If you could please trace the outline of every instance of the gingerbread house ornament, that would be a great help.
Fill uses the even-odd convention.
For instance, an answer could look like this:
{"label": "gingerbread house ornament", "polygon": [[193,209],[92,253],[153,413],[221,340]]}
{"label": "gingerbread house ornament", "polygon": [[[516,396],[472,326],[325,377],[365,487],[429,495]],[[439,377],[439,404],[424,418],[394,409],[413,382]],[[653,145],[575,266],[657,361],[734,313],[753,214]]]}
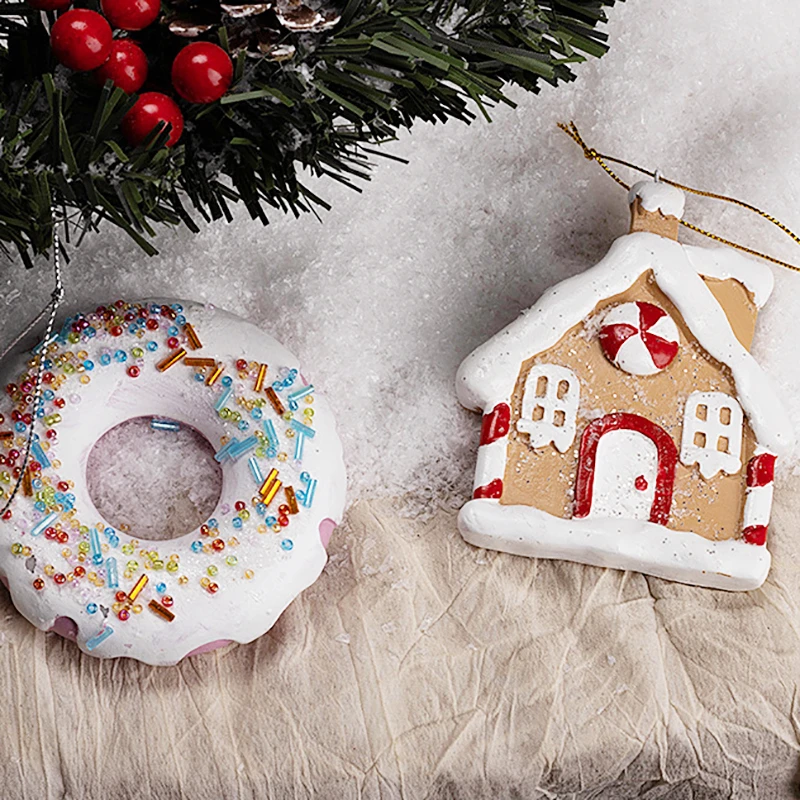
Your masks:
{"label": "gingerbread house ornament", "polygon": [[527,556],[569,560],[604,567],[634,570],[672,580],[728,590],[751,590],[763,584],[771,563],[766,544],[776,458],[793,447],[793,429],[772,382],[749,352],[758,311],[769,298],[774,282],[770,268],[728,248],[703,248],[679,244],[677,236],[684,195],[668,184],[645,181],[630,189],[631,232],[615,241],[600,264],[550,289],[539,302],[465,359],[457,375],[457,392],[462,405],[483,413],[473,498],[460,511],[458,523],[464,539],[477,546]]}

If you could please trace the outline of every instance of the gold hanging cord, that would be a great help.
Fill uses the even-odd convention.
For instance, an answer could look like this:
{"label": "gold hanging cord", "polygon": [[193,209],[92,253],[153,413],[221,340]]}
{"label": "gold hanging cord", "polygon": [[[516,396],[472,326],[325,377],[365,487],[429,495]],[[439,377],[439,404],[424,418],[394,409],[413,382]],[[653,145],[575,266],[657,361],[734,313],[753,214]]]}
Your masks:
{"label": "gold hanging cord", "polygon": [[[756,207],[740,200],[716,193],[695,189],[663,177],[656,172],[647,170],[629,162],[599,153],[585,143],[573,121],[568,124],[559,122],[558,127],[568,134],[582,149],[586,158],[597,162],[610,177],[626,190],[631,188],[610,167],[607,162],[612,162],[629,168],[649,176],[657,180],[692,194],[719,200],[733,204],[753,212],[764,218],[779,228],[796,243],[800,245],[800,237],[777,219]],[[706,237],[749,254],[795,271],[800,272],[800,267],[747,247],[724,238],[681,219],[680,224]]]}

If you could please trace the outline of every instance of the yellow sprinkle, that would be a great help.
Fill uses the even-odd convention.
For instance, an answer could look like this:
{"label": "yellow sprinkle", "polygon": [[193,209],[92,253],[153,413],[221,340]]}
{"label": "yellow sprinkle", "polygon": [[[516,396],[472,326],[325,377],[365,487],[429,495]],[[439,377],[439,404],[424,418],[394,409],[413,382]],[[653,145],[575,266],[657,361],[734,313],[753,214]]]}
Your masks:
{"label": "yellow sprinkle", "polygon": [[182,348],[175,351],[169,355],[156,365],[159,372],[164,372],[186,356],[186,350]]}
{"label": "yellow sprinkle", "polygon": [[143,574],[137,581],[132,590],[127,594],[131,601],[134,601],[139,594],[145,586],[149,579],[147,575]]}

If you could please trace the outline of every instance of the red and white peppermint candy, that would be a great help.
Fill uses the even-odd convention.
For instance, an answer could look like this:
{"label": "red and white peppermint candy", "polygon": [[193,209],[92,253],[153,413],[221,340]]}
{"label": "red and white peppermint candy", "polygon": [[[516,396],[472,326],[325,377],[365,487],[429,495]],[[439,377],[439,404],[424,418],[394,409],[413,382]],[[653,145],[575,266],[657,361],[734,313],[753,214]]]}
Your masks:
{"label": "red and white peppermint candy", "polygon": [[660,307],[649,302],[637,302],[624,303],[614,307],[606,314],[599,332],[599,340],[604,353],[609,360],[622,370],[635,375],[653,375],[666,368],[676,356],[679,345],[679,332],[673,319]]}

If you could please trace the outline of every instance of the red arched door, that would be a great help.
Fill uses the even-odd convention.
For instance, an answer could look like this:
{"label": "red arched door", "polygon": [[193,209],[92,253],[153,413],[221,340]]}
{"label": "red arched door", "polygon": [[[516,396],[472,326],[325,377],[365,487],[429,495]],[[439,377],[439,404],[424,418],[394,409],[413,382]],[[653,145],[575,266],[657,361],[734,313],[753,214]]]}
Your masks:
{"label": "red arched door", "polygon": [[[618,480],[622,484],[614,488],[621,498],[628,494],[633,507],[644,502],[648,507],[644,518],[661,525],[667,525],[672,500],[674,479],[678,453],[672,438],[657,424],[641,416],[623,412],[610,414],[589,423],[582,433],[575,490],[574,517],[587,517],[593,511],[593,497],[598,470],[602,471],[602,479],[606,488],[609,480]],[[606,453],[599,452],[602,438],[613,431],[630,431],[652,449],[652,458],[646,451],[641,454],[640,463],[647,464],[649,457],[652,462],[652,471],[643,466],[641,474],[633,475],[627,462],[636,463],[622,453],[624,464],[606,466],[605,461],[618,455],[608,448]],[[597,497],[594,511],[599,516],[628,516],[640,518],[636,513],[624,513],[625,503]],[[616,513],[605,514],[597,509],[608,502],[617,507]]]}

